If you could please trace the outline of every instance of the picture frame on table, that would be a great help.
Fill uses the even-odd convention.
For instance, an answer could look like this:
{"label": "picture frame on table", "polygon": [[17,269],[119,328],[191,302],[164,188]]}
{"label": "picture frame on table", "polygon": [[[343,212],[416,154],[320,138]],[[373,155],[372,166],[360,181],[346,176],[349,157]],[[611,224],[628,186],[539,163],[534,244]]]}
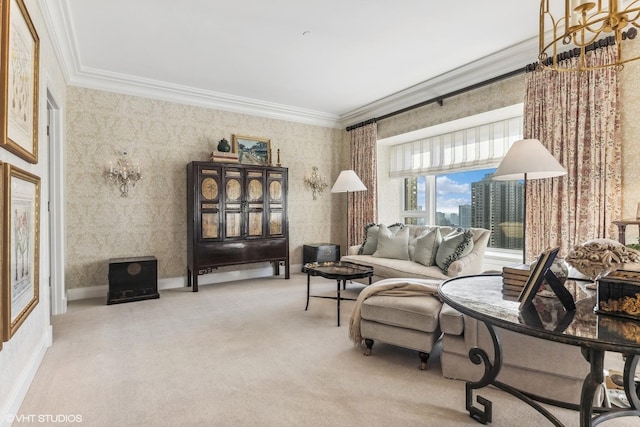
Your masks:
{"label": "picture frame on table", "polygon": [[540,255],[527,280],[523,289],[518,298],[520,304],[519,308],[522,310],[531,305],[533,299],[536,295],[542,284],[548,271],[556,257],[559,251],[559,246],[545,251]]}
{"label": "picture frame on table", "polygon": [[242,164],[250,164],[267,166],[271,165],[271,150],[270,139],[266,138],[241,135],[234,135],[232,137],[232,148],[233,152],[238,154],[238,161]]}
{"label": "picture frame on table", "polygon": [[39,268],[40,216],[40,178],[28,172],[4,162],[2,166],[3,191],[2,204],[3,225],[2,236],[3,245],[2,250],[2,269],[2,335],[3,341],[9,341],[37,305],[39,301]]}
{"label": "picture frame on table", "polygon": [[29,163],[38,163],[38,109],[39,57],[40,43],[38,35],[23,0],[7,0],[0,2],[0,29],[1,33],[0,56],[0,78],[2,82],[2,94],[0,106],[0,145]]}

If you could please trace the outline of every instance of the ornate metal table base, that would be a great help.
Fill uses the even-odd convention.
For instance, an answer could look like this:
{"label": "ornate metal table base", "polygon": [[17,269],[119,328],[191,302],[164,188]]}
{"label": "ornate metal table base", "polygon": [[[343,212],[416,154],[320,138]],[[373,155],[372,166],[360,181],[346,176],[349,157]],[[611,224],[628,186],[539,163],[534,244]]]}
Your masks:
{"label": "ornate metal table base", "polygon": [[623,377],[625,393],[628,401],[630,405],[630,409],[621,409],[611,410],[594,417],[593,398],[595,391],[604,379],[603,374],[604,351],[600,350],[588,349],[583,349],[583,354],[586,360],[590,362],[591,370],[584,382],[582,389],[580,415],[580,426],[594,426],[611,419],[628,416],[640,416],[640,403],[634,381],[637,364],[639,359],[639,355],[627,356],[625,363]]}
{"label": "ornate metal table base", "polygon": [[580,411],[580,426],[584,427],[597,425],[610,419],[627,416],[640,416],[640,401],[636,391],[634,379],[639,355],[627,356],[624,369],[624,385],[626,396],[630,404],[630,409],[617,409],[597,407],[593,406],[594,397],[597,390],[602,384],[604,380],[604,350],[587,347],[582,347],[582,354],[590,364],[590,371],[583,383],[580,406],[565,402],[560,402],[523,392],[496,379],[502,367],[502,346],[493,326],[484,321],[491,337],[494,348],[494,358],[492,363],[487,352],[483,349],[474,348],[469,351],[470,360],[477,365],[484,364],[484,374],[478,382],[467,382],[465,387],[466,395],[466,408],[472,418],[483,424],[491,423],[492,419],[492,401],[477,395],[477,402],[482,408],[474,406],[473,391],[492,385],[518,398],[536,410],[556,426],[563,426],[559,419],[537,402],[543,402],[556,406]]}

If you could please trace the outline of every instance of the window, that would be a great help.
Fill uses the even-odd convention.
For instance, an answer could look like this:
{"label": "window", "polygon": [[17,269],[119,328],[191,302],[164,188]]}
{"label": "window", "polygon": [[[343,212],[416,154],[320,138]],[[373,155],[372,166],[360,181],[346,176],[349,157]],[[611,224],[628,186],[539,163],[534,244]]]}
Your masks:
{"label": "window", "polygon": [[523,183],[516,181],[493,181],[491,175],[513,143],[523,137],[522,103],[408,133],[404,137],[391,139],[389,177],[404,178],[402,216],[406,224],[426,225],[430,224],[486,228],[492,232],[488,246],[499,252],[503,248],[506,253],[501,255],[510,256],[523,249]]}
{"label": "window", "polygon": [[490,178],[496,169],[492,168],[435,175],[423,175],[404,179],[404,207],[402,215],[405,223],[420,225],[430,224],[465,227],[476,227],[490,230],[491,234],[488,246],[497,249],[522,250],[523,214],[523,181],[495,181]]}

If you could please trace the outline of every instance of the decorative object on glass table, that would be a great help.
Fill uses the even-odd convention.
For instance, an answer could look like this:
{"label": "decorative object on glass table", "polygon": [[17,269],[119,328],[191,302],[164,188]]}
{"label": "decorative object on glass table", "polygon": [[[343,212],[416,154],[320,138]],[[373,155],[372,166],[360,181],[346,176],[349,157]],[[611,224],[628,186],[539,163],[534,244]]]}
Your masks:
{"label": "decorative object on glass table", "polygon": [[600,277],[596,279],[597,287],[597,305],[594,310],[600,314],[604,314],[627,318],[636,320],[640,318],[640,271],[617,270],[608,275]]}
{"label": "decorative object on glass table", "polygon": [[[556,257],[553,261],[549,269],[563,286],[568,277],[569,271],[567,264],[564,259]],[[538,296],[551,298],[556,296],[547,278],[545,277],[537,294]],[[533,269],[537,261],[531,264],[531,268]]]}
{"label": "decorative object on glass table", "polygon": [[531,268],[531,274],[521,294],[518,299],[520,302],[520,310],[528,309],[532,304],[532,302],[545,279],[564,307],[568,311],[575,310],[575,303],[572,296],[564,286],[562,282],[557,278],[550,268],[559,251],[559,247],[555,247],[543,252],[540,256],[535,266]]}
{"label": "decorative object on glass table", "polygon": [[594,282],[598,277],[602,277],[619,268],[623,268],[625,264],[634,263],[640,263],[640,252],[627,247],[623,244],[617,241],[609,239],[592,239],[571,249],[565,258],[567,262],[579,272],[586,276]]}

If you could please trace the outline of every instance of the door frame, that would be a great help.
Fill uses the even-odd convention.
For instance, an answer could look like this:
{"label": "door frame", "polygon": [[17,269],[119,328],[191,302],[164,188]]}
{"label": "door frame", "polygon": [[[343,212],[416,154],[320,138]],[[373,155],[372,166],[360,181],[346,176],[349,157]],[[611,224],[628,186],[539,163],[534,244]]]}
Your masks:
{"label": "door frame", "polygon": [[52,93],[47,89],[48,151],[49,207],[49,253],[50,275],[49,279],[51,315],[64,314],[67,310],[67,297],[64,278],[65,252],[64,217],[64,147],[62,134],[63,112]]}

